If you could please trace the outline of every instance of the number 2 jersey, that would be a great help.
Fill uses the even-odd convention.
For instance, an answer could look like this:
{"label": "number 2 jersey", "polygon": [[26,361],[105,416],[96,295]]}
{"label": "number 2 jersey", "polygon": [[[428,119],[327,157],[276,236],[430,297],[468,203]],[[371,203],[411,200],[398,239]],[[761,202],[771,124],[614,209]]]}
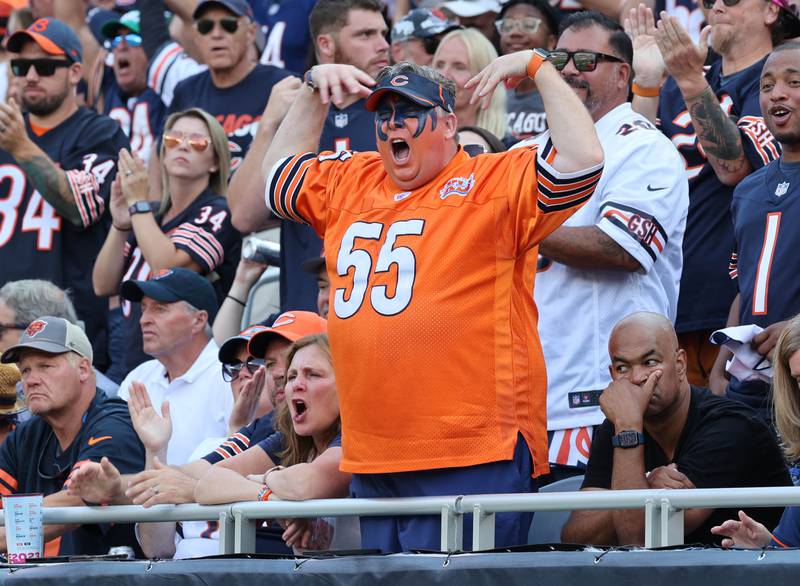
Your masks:
{"label": "number 2 jersey", "polygon": [[86,108],[80,108],[58,126],[38,135],[32,130],[26,115],[26,127],[30,138],[66,173],[69,186],[80,214],[81,226],[75,227],[60,216],[42,196],[10,154],[0,149],[0,285],[21,279],[45,279],[71,291],[79,318],[85,322],[87,334],[94,346],[96,366],[102,366],[105,360],[105,340],[107,300],[95,297],[92,287],[92,268],[106,235],[110,221],[106,206],[115,172],[119,149],[129,147],[128,141],[117,123]]}
{"label": "number 2 jersey", "polygon": [[269,176],[265,194],[268,206],[283,218],[310,224],[323,239],[332,292],[329,329],[340,400],[343,447],[342,470],[356,473],[382,473],[469,466],[512,458],[518,432],[522,433],[533,455],[536,475],[547,472],[546,373],[537,332],[537,313],[532,296],[538,243],[590,198],[599,179],[602,166],[570,174],[559,173],[531,147],[471,159],[462,149],[431,182],[411,192],[398,189],[388,176],[378,153],[307,153],[277,161]]}

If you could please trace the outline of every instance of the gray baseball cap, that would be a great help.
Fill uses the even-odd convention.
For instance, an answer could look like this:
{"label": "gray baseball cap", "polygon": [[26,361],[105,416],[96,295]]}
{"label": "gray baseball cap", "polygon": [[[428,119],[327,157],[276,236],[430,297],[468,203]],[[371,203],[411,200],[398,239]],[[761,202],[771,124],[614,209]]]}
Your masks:
{"label": "gray baseball cap", "polygon": [[74,352],[93,361],[93,354],[92,347],[84,331],[79,327],[62,318],[50,316],[45,316],[36,319],[28,325],[20,339],[19,343],[7,349],[0,357],[0,363],[14,363],[19,362],[21,350],[28,348],[54,354],[60,354],[68,352]]}

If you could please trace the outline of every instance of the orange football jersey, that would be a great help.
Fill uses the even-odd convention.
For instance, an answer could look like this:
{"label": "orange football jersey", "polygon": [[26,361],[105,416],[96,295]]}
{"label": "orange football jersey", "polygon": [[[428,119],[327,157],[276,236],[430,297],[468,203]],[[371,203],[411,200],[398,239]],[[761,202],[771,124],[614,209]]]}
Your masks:
{"label": "orange football jersey", "polygon": [[504,153],[471,158],[461,149],[441,173],[424,187],[409,192],[399,190],[387,175],[378,153],[308,153],[284,159],[274,165],[266,187],[267,204],[282,218],[310,224],[323,239],[331,287],[329,329],[341,408],[343,453],[342,470],[355,473],[383,473],[466,466],[512,459],[518,431],[522,433],[532,451],[536,475],[547,473],[546,373],[537,332],[537,314],[532,294],[537,261],[537,244],[571,215],[591,196],[600,176],[602,166],[571,174],[558,173],[530,147]]}

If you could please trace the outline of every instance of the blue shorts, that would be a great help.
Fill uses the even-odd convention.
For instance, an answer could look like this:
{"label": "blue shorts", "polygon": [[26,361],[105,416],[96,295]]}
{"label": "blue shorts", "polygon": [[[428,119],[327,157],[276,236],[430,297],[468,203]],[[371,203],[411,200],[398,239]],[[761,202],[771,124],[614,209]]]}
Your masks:
{"label": "blue shorts", "polygon": [[[439,469],[410,472],[379,474],[354,474],[350,486],[351,497],[359,498],[405,497],[537,492],[536,480],[532,479],[532,459],[527,444],[519,434],[513,460],[495,462],[467,467]],[[360,517],[362,549],[378,549],[386,553],[390,553],[414,550],[441,550],[441,520],[439,516],[362,517]],[[503,547],[526,544],[533,513],[501,513],[496,515],[495,534],[495,547]],[[464,516],[464,550],[471,550],[472,514]]]}

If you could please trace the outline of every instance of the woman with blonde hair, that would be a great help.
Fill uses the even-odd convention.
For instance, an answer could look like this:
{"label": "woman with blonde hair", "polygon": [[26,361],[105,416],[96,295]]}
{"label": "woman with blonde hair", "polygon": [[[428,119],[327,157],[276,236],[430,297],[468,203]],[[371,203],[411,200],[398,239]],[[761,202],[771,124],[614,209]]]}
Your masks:
{"label": "woman with blonde hair", "polygon": [[[351,475],[340,471],[341,449],[341,427],[337,389],[328,336],[322,334],[304,337],[289,348],[284,404],[280,406],[276,418],[276,433],[234,457],[217,463],[197,482],[194,499],[201,504],[216,504],[249,500],[299,500],[347,497]],[[273,529],[273,535],[282,537],[286,545],[300,549],[327,549],[335,538],[339,547],[358,547],[360,540],[351,532],[349,543],[343,543],[333,530],[333,523],[328,521],[296,519],[283,522],[284,530]],[[274,544],[265,545],[258,550],[273,549]],[[337,521],[336,532],[340,533],[342,528]]]}
{"label": "woman with blonde hair", "polygon": [[500,85],[494,92],[488,109],[481,109],[480,102],[469,104],[473,92],[466,89],[464,84],[498,57],[496,50],[489,40],[476,29],[467,28],[453,31],[443,37],[434,56],[432,66],[443,75],[456,83],[456,102],[455,111],[459,126],[478,126],[501,138],[505,136],[507,129],[506,96],[505,89]]}
{"label": "woman with blonde hair", "polygon": [[[789,321],[779,338],[772,355],[773,371],[772,391],[773,395],[774,421],[788,462],[800,462],[800,314]],[[791,506],[786,508],[777,528],[772,532],[740,510],[738,514],[739,519],[725,521],[722,525],[711,528],[712,533],[725,536],[722,542],[723,547],[754,548],[761,548],[770,546],[788,548],[800,547],[800,507]]]}
{"label": "woman with blonde hair", "polygon": [[[214,285],[220,302],[224,298],[231,284],[240,254],[241,236],[232,226],[226,196],[231,163],[227,137],[218,120],[200,108],[190,109],[172,114],[166,121],[159,152],[161,179],[161,201],[151,201],[147,170],[143,161],[125,148],[120,151],[118,172],[112,186],[109,206],[112,219],[112,225],[94,267],[92,278],[95,294],[102,296],[116,296],[122,282],[129,279],[146,280],[150,275],[174,267],[188,268],[208,277]],[[125,300],[122,304],[122,331],[125,341],[122,360],[116,367],[123,376],[147,358],[143,351],[138,307]]]}

